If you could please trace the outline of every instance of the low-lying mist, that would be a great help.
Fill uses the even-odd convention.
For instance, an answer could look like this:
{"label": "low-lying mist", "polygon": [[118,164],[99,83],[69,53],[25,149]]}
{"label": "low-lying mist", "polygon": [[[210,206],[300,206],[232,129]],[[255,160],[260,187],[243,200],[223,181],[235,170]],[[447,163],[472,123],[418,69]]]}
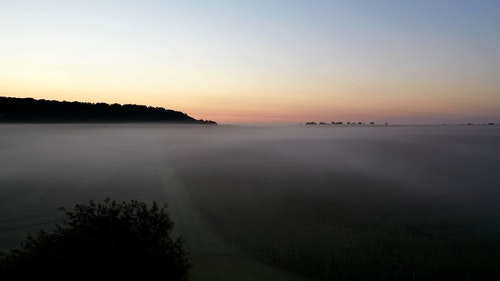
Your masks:
{"label": "low-lying mist", "polygon": [[482,264],[481,276],[494,275],[499,271],[490,271],[499,263],[500,175],[500,126],[425,126],[307,127],[255,127],[142,124],[91,125],[75,124],[55,125],[0,125],[0,250],[16,247],[29,231],[50,227],[61,218],[57,211],[57,207],[110,196],[117,201],[133,199],[168,203],[179,233],[184,235],[193,257],[203,263],[213,255],[226,254],[250,257],[274,266],[312,276],[342,280],[389,280],[434,279],[453,269],[460,278],[479,276],[475,268]]}

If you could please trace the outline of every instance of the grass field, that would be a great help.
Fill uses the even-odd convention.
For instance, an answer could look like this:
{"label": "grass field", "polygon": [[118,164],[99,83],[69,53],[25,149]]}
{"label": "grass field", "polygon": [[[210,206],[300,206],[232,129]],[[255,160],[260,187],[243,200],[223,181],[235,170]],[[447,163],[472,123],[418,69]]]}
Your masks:
{"label": "grass field", "polygon": [[185,237],[194,263],[193,280],[388,280],[500,280],[500,173],[500,127],[491,126],[287,127],[266,127],[134,125],[0,125],[0,250],[16,247],[28,231],[50,227],[61,218],[57,207],[110,196],[114,199],[166,202],[176,223],[175,232]]}

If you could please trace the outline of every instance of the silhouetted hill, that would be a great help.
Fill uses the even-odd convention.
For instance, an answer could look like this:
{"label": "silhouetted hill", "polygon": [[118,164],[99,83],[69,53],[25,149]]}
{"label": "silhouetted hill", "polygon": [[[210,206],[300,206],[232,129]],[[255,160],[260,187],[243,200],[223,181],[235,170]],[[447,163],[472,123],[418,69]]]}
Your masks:
{"label": "silhouetted hill", "polygon": [[197,120],[182,112],[161,108],[141,105],[129,104],[122,105],[117,104],[72,102],[47,100],[36,100],[32,98],[22,98],[0,97],[0,122],[162,122],[192,124],[217,124],[216,122],[208,120]]}

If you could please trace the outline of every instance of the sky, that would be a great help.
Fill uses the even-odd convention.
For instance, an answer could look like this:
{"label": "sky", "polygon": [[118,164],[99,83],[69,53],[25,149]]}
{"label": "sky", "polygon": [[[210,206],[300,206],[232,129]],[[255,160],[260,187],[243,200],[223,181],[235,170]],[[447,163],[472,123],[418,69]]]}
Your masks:
{"label": "sky", "polygon": [[209,119],[224,123],[297,123],[311,121],[352,121],[406,124],[481,122],[500,122],[500,1],[456,0],[389,1],[253,0],[244,1],[200,0],[182,1],[44,0],[0,1],[0,96],[29,97],[52,100],[143,104],[182,111],[197,119]]}

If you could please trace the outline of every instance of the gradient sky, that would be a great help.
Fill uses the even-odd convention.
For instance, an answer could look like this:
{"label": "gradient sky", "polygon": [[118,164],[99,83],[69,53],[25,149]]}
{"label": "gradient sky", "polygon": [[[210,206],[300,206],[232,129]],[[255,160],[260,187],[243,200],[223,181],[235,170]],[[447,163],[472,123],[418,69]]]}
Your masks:
{"label": "gradient sky", "polygon": [[366,1],[272,0],[224,1],[206,0],[176,1],[36,0],[0,1],[0,96],[27,97],[74,101],[145,104],[183,111],[196,118],[211,119],[223,123],[295,123],[309,121],[351,121],[403,123],[421,123],[500,122],[500,1],[404,1]]}

